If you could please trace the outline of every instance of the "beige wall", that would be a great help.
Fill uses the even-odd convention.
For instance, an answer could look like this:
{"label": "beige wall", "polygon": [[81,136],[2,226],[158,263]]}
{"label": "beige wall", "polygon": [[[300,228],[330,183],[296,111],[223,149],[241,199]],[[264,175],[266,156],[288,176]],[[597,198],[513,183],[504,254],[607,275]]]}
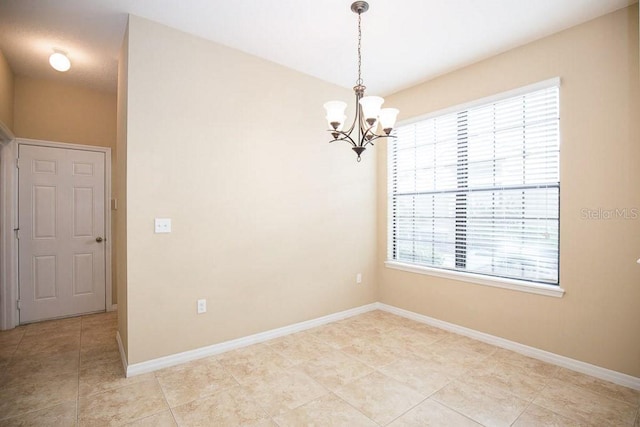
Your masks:
{"label": "beige wall", "polygon": [[[17,137],[107,147],[112,148],[112,169],[116,162],[116,94],[57,82],[20,76],[15,77],[14,120],[13,132]],[[117,287],[114,282],[112,289],[112,302],[117,302]],[[116,260],[115,245],[112,245],[112,260]],[[112,198],[118,197],[113,184],[112,186]],[[115,263],[112,261],[112,277],[115,277]],[[115,219],[112,217],[112,230],[115,226]]]}
{"label": "beige wall", "polygon": [[13,127],[14,89],[14,75],[1,50],[0,52],[0,121],[11,130],[13,131]]}
{"label": "beige wall", "polygon": [[640,256],[640,219],[587,220],[582,218],[582,209],[640,208],[640,121],[638,69],[638,4],[489,59],[388,97],[387,103],[400,108],[402,120],[557,76],[561,76],[561,204],[560,283],[567,293],[560,299],[392,270],[384,267],[386,244],[386,154],[382,143],[378,164],[378,277],[382,302],[593,364],[640,377],[640,266],[635,262]]}
{"label": "beige wall", "polygon": [[88,88],[21,76],[16,76],[15,85],[14,133],[19,137],[108,147],[115,148],[116,136],[116,93],[96,91]]}
{"label": "beige wall", "polygon": [[[127,322],[129,363],[135,363],[236,338],[374,302],[378,291],[375,280],[375,150],[366,153],[363,163],[356,163],[356,156],[346,145],[328,144],[322,103],[333,98],[351,100],[352,92],[277,65],[131,15],[129,23],[126,153],[127,185],[126,235]],[[153,234],[154,217],[172,217],[172,234]],[[207,298],[208,313],[196,315],[196,299]],[[364,284],[356,285],[355,276],[362,272]]]}
{"label": "beige wall", "polygon": [[128,354],[128,336],[127,332],[128,324],[127,283],[127,230],[126,223],[127,201],[127,172],[127,139],[128,67],[128,54],[129,35],[128,26],[124,36],[119,59],[118,74],[117,113],[117,152],[119,153],[114,171],[115,186],[119,201],[119,205],[113,216],[116,226],[114,232],[115,238],[115,265],[116,269],[114,275],[118,298],[118,329],[125,354]]}

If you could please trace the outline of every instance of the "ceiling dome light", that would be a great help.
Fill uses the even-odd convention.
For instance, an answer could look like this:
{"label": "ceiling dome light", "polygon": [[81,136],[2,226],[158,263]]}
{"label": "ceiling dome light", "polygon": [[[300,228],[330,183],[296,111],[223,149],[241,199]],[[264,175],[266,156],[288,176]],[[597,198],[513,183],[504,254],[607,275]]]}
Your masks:
{"label": "ceiling dome light", "polygon": [[56,51],[50,56],[49,61],[51,66],[56,70],[61,72],[65,72],[69,70],[71,65],[69,58],[63,53]]}

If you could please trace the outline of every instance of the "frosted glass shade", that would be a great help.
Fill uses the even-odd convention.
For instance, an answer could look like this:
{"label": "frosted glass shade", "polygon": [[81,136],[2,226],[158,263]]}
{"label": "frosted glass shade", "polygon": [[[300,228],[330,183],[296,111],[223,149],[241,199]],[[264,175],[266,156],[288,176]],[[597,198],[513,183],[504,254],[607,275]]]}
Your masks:
{"label": "frosted glass shade", "polygon": [[62,72],[68,71],[71,65],[69,60],[67,56],[59,52],[55,52],[50,56],[49,61],[51,66],[56,70]]}
{"label": "frosted glass shade", "polygon": [[383,98],[376,96],[366,96],[361,98],[359,102],[362,108],[362,113],[366,121],[367,120],[373,120],[377,119],[380,111],[381,106],[384,102]]}
{"label": "frosted glass shade", "polygon": [[384,108],[380,110],[379,117],[380,122],[381,126],[385,133],[389,134],[391,130],[394,126],[396,121],[399,110],[394,108]]}
{"label": "frosted glass shade", "polygon": [[327,121],[332,128],[336,129],[342,127],[346,118],[345,112],[347,105],[345,102],[339,101],[330,101],[323,104],[326,111],[326,117]]}

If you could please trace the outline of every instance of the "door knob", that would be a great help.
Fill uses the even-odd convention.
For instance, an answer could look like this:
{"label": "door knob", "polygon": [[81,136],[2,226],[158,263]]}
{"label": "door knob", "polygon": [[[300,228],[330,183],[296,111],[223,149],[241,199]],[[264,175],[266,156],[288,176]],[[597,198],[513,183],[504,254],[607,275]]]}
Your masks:
{"label": "door knob", "polygon": [[103,238],[101,237],[97,237],[96,239],[96,243],[97,242],[99,243],[103,241]]}

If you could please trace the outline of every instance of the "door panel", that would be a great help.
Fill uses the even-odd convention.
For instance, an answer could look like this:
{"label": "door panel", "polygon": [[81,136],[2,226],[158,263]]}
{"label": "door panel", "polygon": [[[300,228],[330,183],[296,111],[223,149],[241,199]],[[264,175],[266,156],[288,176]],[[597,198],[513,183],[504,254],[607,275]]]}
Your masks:
{"label": "door panel", "polygon": [[73,295],[82,295],[91,293],[93,289],[93,280],[94,272],[93,270],[94,258],[92,253],[87,253],[83,254],[75,254],[73,262]]}
{"label": "door panel", "polygon": [[56,269],[57,261],[56,256],[49,255],[47,256],[33,256],[33,277],[35,289],[35,300],[41,300],[48,299],[57,297]]}
{"label": "door panel", "polygon": [[19,247],[20,323],[74,315],[105,310],[105,241],[97,242],[96,237],[105,237],[105,154],[100,152],[26,145],[22,144],[19,149]]}
{"label": "door panel", "polygon": [[57,200],[56,187],[48,186],[33,186],[33,205],[32,209],[33,213],[33,239],[51,239],[56,237],[56,210]]}
{"label": "door panel", "polygon": [[93,215],[89,215],[86,213],[91,213],[94,205],[93,188],[73,188],[73,237],[92,237],[95,229],[93,222]]}

